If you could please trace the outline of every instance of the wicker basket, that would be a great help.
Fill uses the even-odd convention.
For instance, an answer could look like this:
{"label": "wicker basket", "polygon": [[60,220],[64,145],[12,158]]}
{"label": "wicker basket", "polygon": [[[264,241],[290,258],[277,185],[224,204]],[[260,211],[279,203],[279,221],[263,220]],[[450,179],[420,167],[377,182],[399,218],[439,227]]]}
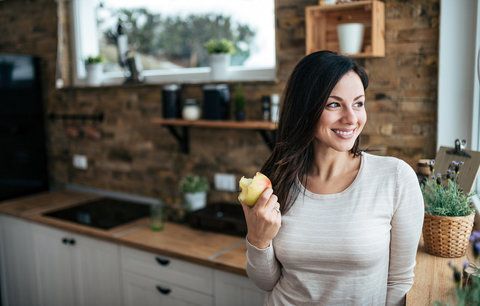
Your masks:
{"label": "wicker basket", "polygon": [[475,213],[470,214],[472,215],[461,217],[457,217],[437,216],[426,214],[425,213],[423,229],[423,235],[425,251],[430,254],[437,256],[449,258],[455,258],[463,256],[465,253],[469,244],[469,238],[472,230]]}

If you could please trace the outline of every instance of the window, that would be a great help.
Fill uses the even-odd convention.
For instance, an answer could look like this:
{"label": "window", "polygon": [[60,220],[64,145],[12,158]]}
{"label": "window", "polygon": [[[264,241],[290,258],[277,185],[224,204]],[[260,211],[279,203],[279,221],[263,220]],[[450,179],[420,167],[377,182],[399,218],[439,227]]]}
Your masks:
{"label": "window", "polygon": [[229,1],[215,0],[137,0],[133,1],[121,0],[73,0],[73,10],[74,56],[75,60],[74,75],[75,84],[81,85],[85,77],[84,59],[89,56],[100,54],[105,58],[104,72],[105,84],[123,83],[125,70],[120,63],[117,41],[118,34],[123,32],[127,38],[129,48],[135,51],[147,83],[164,83],[171,82],[192,83],[209,81],[208,55],[203,45],[211,38],[225,38],[232,41],[236,51],[232,54],[228,80],[237,81],[274,80],[276,60],[275,51],[275,33],[274,0],[233,0]]}

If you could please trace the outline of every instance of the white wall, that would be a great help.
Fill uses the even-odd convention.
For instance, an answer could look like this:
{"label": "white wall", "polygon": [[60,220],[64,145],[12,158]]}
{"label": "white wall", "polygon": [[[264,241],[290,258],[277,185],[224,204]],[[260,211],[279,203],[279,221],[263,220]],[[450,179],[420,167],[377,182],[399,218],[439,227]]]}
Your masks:
{"label": "white wall", "polygon": [[437,142],[437,149],[441,146],[453,146],[455,138],[466,139],[468,147],[477,150],[478,146],[478,76],[476,76],[476,51],[478,47],[480,34],[477,30],[478,0],[441,0],[440,7],[440,29],[439,62],[438,103]]}

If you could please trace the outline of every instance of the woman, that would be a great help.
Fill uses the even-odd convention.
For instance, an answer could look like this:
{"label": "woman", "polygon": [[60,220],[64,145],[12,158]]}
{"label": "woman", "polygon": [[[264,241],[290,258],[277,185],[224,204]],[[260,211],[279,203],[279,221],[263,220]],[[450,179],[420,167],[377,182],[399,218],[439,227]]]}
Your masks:
{"label": "woman", "polygon": [[248,228],[247,241],[247,274],[259,288],[268,291],[265,305],[403,305],[405,296],[413,283],[415,258],[423,221],[423,199],[416,175],[407,163],[392,157],[381,157],[358,151],[359,136],[366,122],[365,91],[368,85],[368,78],[364,70],[351,59],[328,51],[320,51],[308,55],[297,64],[286,86],[276,146],[261,171],[271,179],[273,188],[265,190],[253,208],[243,205]]}

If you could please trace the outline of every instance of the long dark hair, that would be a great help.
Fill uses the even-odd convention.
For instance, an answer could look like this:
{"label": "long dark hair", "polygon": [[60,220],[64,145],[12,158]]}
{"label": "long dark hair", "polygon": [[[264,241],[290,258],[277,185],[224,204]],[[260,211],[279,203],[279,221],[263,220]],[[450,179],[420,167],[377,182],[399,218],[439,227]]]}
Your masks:
{"label": "long dark hair", "polygon": [[[297,177],[306,186],[307,172],[314,160],[314,151],[315,127],[325,107],[327,100],[338,81],[348,72],[353,71],[361,78],[364,89],[368,88],[368,77],[364,69],[353,60],[349,58],[330,51],[319,51],[310,54],[301,59],[294,69],[287,83],[283,96],[283,100],[278,128],[278,136],[272,153],[263,166],[261,171],[271,179],[274,191],[278,197],[282,213],[288,212],[299,193],[299,189],[295,187],[295,181]],[[358,136],[350,152],[355,156],[360,155]]]}

